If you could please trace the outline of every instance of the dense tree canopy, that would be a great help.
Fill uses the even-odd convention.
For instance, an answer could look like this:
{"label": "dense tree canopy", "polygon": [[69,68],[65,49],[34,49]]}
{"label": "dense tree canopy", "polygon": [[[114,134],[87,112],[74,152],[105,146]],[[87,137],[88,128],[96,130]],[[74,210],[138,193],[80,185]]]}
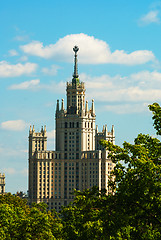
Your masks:
{"label": "dense tree canopy", "polygon": [[[10,194],[0,196],[0,239],[63,239],[78,240],[76,239],[87,240],[93,239],[104,240],[156,240],[161,239],[161,141],[148,135],[139,134],[132,144],[124,142],[122,148],[109,142],[102,140],[101,144],[106,147],[109,153],[109,157],[115,164],[115,168],[113,172],[114,181],[111,180],[109,184],[112,190],[112,194],[106,195],[105,190],[99,191],[97,187],[83,191],[75,191],[75,197],[73,202],[68,206],[63,208],[59,218],[54,212],[46,211],[46,207],[44,203],[34,204],[32,208],[26,205],[26,201]],[[161,135],[161,107],[156,102],[148,107],[153,113],[154,127],[159,135]]]}
{"label": "dense tree canopy", "polygon": [[17,196],[14,196],[9,193],[5,195],[0,195],[0,239],[14,240],[15,239],[22,240],[20,239],[26,240],[33,239],[31,240],[40,239],[61,239],[61,231],[62,225],[59,219],[55,218],[55,214],[50,212],[46,212],[46,204],[42,203],[38,204],[34,204],[32,208],[27,205],[25,200],[23,200]]}
{"label": "dense tree canopy", "polygon": [[[161,239],[161,143],[159,140],[148,135],[139,134],[132,144],[124,142],[122,148],[109,142],[102,140],[101,143],[109,152],[109,156],[116,165],[113,174],[115,177],[115,181],[111,181],[110,185],[114,194],[106,196],[104,192],[100,193],[97,189],[87,190],[82,193],[77,192],[73,203],[62,211],[64,226],[64,230],[66,234],[66,239],[117,239],[121,240],[130,239],[137,239],[156,240]],[[161,107],[155,103],[148,108],[153,112],[154,127],[157,131],[157,135],[161,133]]]}

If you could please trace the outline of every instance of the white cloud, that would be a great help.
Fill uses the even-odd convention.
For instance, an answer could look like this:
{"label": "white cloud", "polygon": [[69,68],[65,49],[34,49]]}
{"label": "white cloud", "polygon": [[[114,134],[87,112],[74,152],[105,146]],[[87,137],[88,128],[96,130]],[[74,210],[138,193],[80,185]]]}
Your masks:
{"label": "white cloud", "polygon": [[44,89],[48,91],[59,93],[64,93],[65,90],[64,87],[66,84],[67,83],[62,81],[58,83],[53,81],[54,82],[52,82],[49,84],[41,84],[38,89],[43,89],[44,91]]}
{"label": "white cloud", "polygon": [[23,75],[27,75],[32,73],[36,71],[37,65],[38,64],[28,62],[24,64],[19,63],[14,65],[10,64],[9,63],[5,61],[1,61],[0,64],[0,75],[1,79],[3,77],[7,78],[8,77],[17,77]]}
{"label": "white cloud", "polygon": [[10,50],[9,51],[9,55],[12,56],[18,56],[18,52],[16,50],[12,49]]}
{"label": "white cloud", "polygon": [[50,139],[54,139],[55,137],[55,130],[51,130],[50,132],[47,132],[47,138]]}
{"label": "white cloud", "polygon": [[146,63],[150,61],[155,61],[155,57],[153,53],[147,50],[143,50],[135,51],[131,53],[127,53],[123,50],[116,50],[112,53],[109,46],[106,42],[87,35],[82,33],[78,34],[74,34],[68,35],[63,38],[59,39],[55,44],[51,44],[47,46],[43,46],[43,43],[38,41],[32,41],[31,43],[21,46],[20,45],[21,50],[27,54],[37,56],[48,59],[50,58],[54,58],[57,60],[70,62],[73,61],[73,56],[72,49],[74,45],[78,45],[80,49],[79,56],[79,62],[87,64],[96,64],[109,63],[116,64],[135,65],[142,64]]}
{"label": "white cloud", "polygon": [[27,56],[23,56],[18,59],[23,62],[24,62],[28,60],[28,57]]}
{"label": "white cloud", "polygon": [[1,126],[2,129],[6,130],[17,131],[21,131],[25,129],[26,125],[26,123],[22,120],[14,120],[10,121],[2,122],[0,126]]}
{"label": "white cloud", "polygon": [[125,104],[109,105],[105,105],[104,108],[105,110],[113,112],[119,114],[134,113],[142,112],[147,111],[148,111],[148,104],[146,103],[141,103],[136,104]]}
{"label": "white cloud", "polygon": [[58,70],[59,68],[60,70],[60,67],[56,65],[52,65],[51,68],[42,68],[42,72],[47,75],[56,75]]}
{"label": "white cloud", "polygon": [[4,168],[3,171],[6,175],[6,173],[10,175],[16,174],[16,170],[13,168]]}
{"label": "white cloud", "polygon": [[26,90],[39,91],[43,90],[44,92],[44,90],[56,93],[64,93],[64,87],[66,83],[62,81],[58,83],[53,81],[48,84],[41,84],[39,79],[35,79],[35,80],[26,81],[19,84],[14,84],[8,87],[8,89],[13,90]]}
{"label": "white cloud", "polygon": [[28,175],[28,170],[29,169],[25,168],[21,170],[18,170],[14,168],[10,167],[11,168],[3,168],[3,172],[6,174],[12,175],[19,174],[26,176]]}
{"label": "white cloud", "polygon": [[39,79],[35,79],[35,80],[26,81],[19,84],[14,84],[9,87],[10,90],[29,90],[34,88],[39,85],[40,81]]}
{"label": "white cloud", "polygon": [[26,158],[28,151],[29,150],[20,149],[18,145],[17,144],[17,148],[11,148],[4,146],[0,147],[0,149],[1,157],[9,159],[12,157],[16,158],[14,157]]}
{"label": "white cloud", "polygon": [[55,130],[51,130],[50,132],[47,131],[48,144],[48,148],[51,149],[53,149],[55,145],[55,135],[56,131]]}
{"label": "white cloud", "polygon": [[156,101],[160,101],[161,99],[161,90],[157,89],[147,90],[143,90],[138,87],[132,87],[128,88],[124,88],[109,90],[106,91],[106,89],[103,90],[98,92],[96,91],[90,92],[88,95],[91,99],[94,95],[96,100],[99,101],[105,102],[103,101],[112,102],[119,101],[130,102],[149,101],[151,102]]}
{"label": "white cloud", "polygon": [[142,25],[148,25],[152,23],[160,23],[160,20],[158,16],[159,12],[160,11],[154,10],[153,10],[149,12],[145,15],[139,19],[139,24]]}
{"label": "white cloud", "polygon": [[[142,71],[128,76],[122,77],[119,75],[113,76],[115,77],[110,77],[109,75],[105,75],[98,77],[92,77],[88,75],[84,74],[81,74],[80,77],[81,80],[86,82],[87,90],[88,88],[87,96],[92,99],[95,95],[95,99],[100,102],[129,102],[136,102],[134,103],[141,102],[145,103],[149,102],[150,103],[154,101],[160,101],[161,99],[161,89],[157,87],[161,84],[161,73],[157,72]],[[139,107],[138,110],[139,112]]]}
{"label": "white cloud", "polygon": [[144,89],[158,89],[158,83],[160,86],[161,82],[161,73],[156,71],[151,72],[147,71],[143,71],[133,74],[132,73],[129,77],[129,81],[130,81],[137,84],[140,87]]}
{"label": "white cloud", "polygon": [[19,171],[19,172],[21,175],[28,176],[28,170],[29,169],[25,168]]}
{"label": "white cloud", "polygon": [[14,40],[19,41],[27,41],[29,39],[28,35],[17,35],[14,39]]}

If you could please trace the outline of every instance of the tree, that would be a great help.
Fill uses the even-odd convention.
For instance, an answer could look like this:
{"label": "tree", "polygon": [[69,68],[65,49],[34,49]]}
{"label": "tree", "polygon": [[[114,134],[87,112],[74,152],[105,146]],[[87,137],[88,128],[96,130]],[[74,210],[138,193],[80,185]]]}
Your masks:
{"label": "tree", "polygon": [[[139,134],[132,144],[124,142],[122,148],[109,142],[102,140],[101,144],[108,149],[109,157],[116,164],[113,172],[114,180],[111,180],[109,184],[113,193],[107,195],[105,190],[100,191],[95,187],[80,192],[75,190],[75,197],[73,202],[68,206],[63,208],[61,214],[61,220],[55,212],[46,211],[46,206],[44,203],[34,204],[32,208],[26,205],[26,201],[10,194],[0,196],[0,239],[14,240],[15,239],[51,239],[90,240],[94,239],[103,240],[156,240],[161,239],[161,141],[148,135]],[[161,135],[161,107],[156,102],[148,107],[153,113],[154,127],[159,135]]]}
{"label": "tree", "polygon": [[75,196],[74,201],[70,203],[67,207],[64,207],[61,213],[62,217],[63,228],[65,239],[75,240],[80,239],[80,240],[87,239],[100,239],[98,240],[104,239],[103,230],[102,212],[104,211],[105,206],[104,202],[107,197],[105,193],[105,191],[99,192],[98,188],[97,187],[93,187],[93,188],[85,190],[82,192],[78,191],[74,191]]}
{"label": "tree", "polygon": [[48,212],[46,210],[47,205],[43,203],[34,204],[32,208],[26,205],[26,200],[23,200],[17,196],[14,196],[10,194],[0,195],[0,239],[5,239],[9,240],[20,239],[27,240],[32,239],[34,240],[39,239],[62,239],[61,234],[62,225],[60,219],[56,217],[54,213]]}
{"label": "tree", "polygon": [[[115,221],[116,232],[118,232],[117,237],[120,236],[120,239],[161,239],[161,142],[156,138],[150,137],[149,135],[139,134],[132,144],[125,142],[124,143],[122,148],[105,141],[100,142],[110,151],[109,156],[116,165],[113,173],[115,177],[115,183],[111,183],[111,186],[115,192],[113,199],[115,204],[114,211],[120,222]],[[161,133],[161,107],[156,103],[148,107],[153,113],[154,127],[157,131],[157,135]]]}
{"label": "tree", "polygon": [[[101,143],[109,152],[109,156],[115,164],[115,168],[113,172],[115,180],[110,182],[110,186],[114,194],[106,195],[104,191],[100,192],[95,188],[81,192],[76,191],[73,203],[63,209],[62,214],[63,231],[65,235],[65,239],[98,239],[102,240],[106,239],[113,240],[137,240],[141,239],[148,240],[156,240],[161,239],[161,143],[159,140],[148,135],[139,134],[132,144],[124,142],[122,148],[109,142],[102,140]],[[154,127],[157,131],[157,135],[161,133],[161,107],[156,103],[148,107],[153,113]]]}

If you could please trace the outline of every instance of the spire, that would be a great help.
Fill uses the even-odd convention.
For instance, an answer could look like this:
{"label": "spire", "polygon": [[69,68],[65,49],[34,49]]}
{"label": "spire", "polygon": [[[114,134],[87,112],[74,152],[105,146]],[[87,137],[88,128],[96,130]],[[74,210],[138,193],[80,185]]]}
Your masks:
{"label": "spire", "polygon": [[74,46],[73,50],[75,53],[75,58],[74,71],[73,77],[76,78],[78,78],[78,70],[77,61],[78,63],[77,58],[77,53],[79,50],[78,46]]}
{"label": "spire", "polygon": [[75,85],[76,86],[79,82],[79,78],[77,77],[79,77],[78,73],[78,69],[77,62],[78,62],[77,57],[77,53],[79,49],[78,46],[74,46],[73,50],[75,53],[75,54],[74,58],[75,56],[74,61],[74,72],[72,81],[73,87]]}
{"label": "spire", "polygon": [[64,110],[64,99],[62,99],[61,106],[61,110]]}
{"label": "spire", "polygon": [[105,126],[105,134],[107,137],[108,133],[107,128],[107,123]]}
{"label": "spire", "polygon": [[112,126],[112,130],[111,131],[113,137],[115,135],[114,126],[113,124]]}
{"label": "spire", "polygon": [[94,99],[92,99],[92,115],[95,116],[95,112]]}
{"label": "spire", "polygon": [[59,100],[57,100],[57,104],[56,111],[59,111]]}
{"label": "spire", "polygon": [[44,127],[44,136],[46,136],[46,124]]}
{"label": "spire", "polygon": [[86,114],[87,114],[89,110],[88,109],[88,101],[86,101],[86,109],[85,110]]}
{"label": "spire", "polygon": [[32,129],[30,124],[30,128],[29,133],[31,134],[32,133]]}

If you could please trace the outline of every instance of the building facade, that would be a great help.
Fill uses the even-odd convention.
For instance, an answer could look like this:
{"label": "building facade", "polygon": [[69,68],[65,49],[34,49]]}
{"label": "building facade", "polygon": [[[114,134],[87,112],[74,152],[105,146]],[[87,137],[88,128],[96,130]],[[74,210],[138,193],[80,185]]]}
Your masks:
{"label": "building facade", "polygon": [[73,49],[75,54],[74,59],[74,74],[71,82],[67,82],[66,92],[67,96],[67,108],[64,107],[64,100],[62,99],[60,105],[57,99],[55,119],[56,121],[56,142],[55,151],[47,151],[47,141],[46,126],[42,127],[41,132],[35,132],[34,126],[30,126],[29,135],[29,197],[30,203],[35,202],[46,202],[49,210],[55,208],[58,212],[61,208],[61,206],[66,206],[73,198],[73,189],[82,190],[96,186],[100,189],[104,188],[108,191],[108,182],[110,173],[113,169],[114,165],[108,157],[108,151],[99,145],[100,138],[115,143],[114,126],[109,133],[107,130],[107,125],[103,126],[102,132],[98,132],[98,126],[95,125],[96,116],[95,113],[94,100],[92,100],[91,107],[88,106],[88,101],[85,101],[85,84],[79,80],[77,64],[77,53],[79,49],[76,45]]}
{"label": "building facade", "polygon": [[5,174],[1,174],[0,172],[0,194],[4,194],[5,192]]}

